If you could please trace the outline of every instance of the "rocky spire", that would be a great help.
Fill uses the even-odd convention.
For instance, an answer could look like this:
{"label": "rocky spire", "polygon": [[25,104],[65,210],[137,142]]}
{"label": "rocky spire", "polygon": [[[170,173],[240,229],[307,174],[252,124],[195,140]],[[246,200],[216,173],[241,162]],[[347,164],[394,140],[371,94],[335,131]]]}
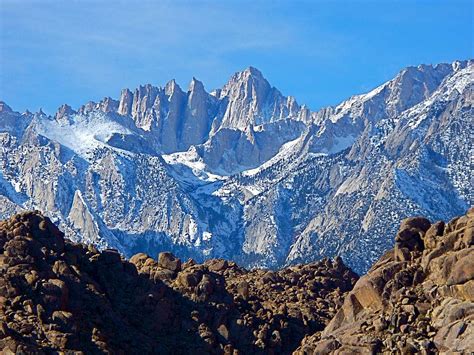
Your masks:
{"label": "rocky spire", "polygon": [[127,88],[122,90],[119,102],[118,113],[122,115],[130,115],[131,113],[132,104],[133,100],[133,95],[131,91]]}
{"label": "rocky spire", "polygon": [[183,150],[187,149],[192,145],[203,143],[208,135],[210,130],[211,123],[213,118],[211,113],[216,105],[214,104],[216,100],[205,91],[204,86],[200,81],[193,77],[192,81],[190,82],[187,94],[187,99],[179,142]]}
{"label": "rocky spire", "polygon": [[188,92],[192,93],[197,92],[205,92],[203,83],[195,78],[196,77],[193,77],[189,85]]}
{"label": "rocky spire", "polygon": [[60,120],[70,115],[72,115],[76,113],[69,105],[65,104],[64,104],[59,107],[57,113],[56,111],[55,118],[56,120]]}
{"label": "rocky spire", "polygon": [[299,109],[299,107],[294,100],[285,97],[276,89],[270,85],[259,70],[253,67],[249,67],[243,71],[234,74],[228,82],[222,89],[219,96],[220,99],[227,98],[228,102],[222,121],[222,127],[245,130],[249,124],[260,124],[270,122],[296,114]]}
{"label": "rocky spire", "polygon": [[253,67],[249,67],[243,71],[235,73],[223,87],[220,93],[220,98],[227,96],[231,98],[250,98],[257,95],[264,95],[267,91],[271,89],[269,82],[265,79],[260,71]]}
{"label": "rocky spire", "polygon": [[193,78],[189,86],[188,92],[187,107],[188,111],[195,117],[206,118],[207,114],[206,104],[208,99],[208,94],[205,90],[203,85],[200,81],[193,77]]}
{"label": "rocky spire", "polygon": [[167,96],[171,96],[176,93],[178,92],[180,93],[184,93],[176,82],[175,79],[171,79],[165,86],[165,93]]}
{"label": "rocky spire", "polygon": [[94,111],[97,107],[97,103],[93,101],[89,101],[84,105],[79,108],[78,112],[83,115],[87,115],[90,112]]}
{"label": "rocky spire", "polygon": [[98,105],[100,110],[107,113],[108,112],[117,112],[119,107],[119,102],[109,97],[105,97]]}

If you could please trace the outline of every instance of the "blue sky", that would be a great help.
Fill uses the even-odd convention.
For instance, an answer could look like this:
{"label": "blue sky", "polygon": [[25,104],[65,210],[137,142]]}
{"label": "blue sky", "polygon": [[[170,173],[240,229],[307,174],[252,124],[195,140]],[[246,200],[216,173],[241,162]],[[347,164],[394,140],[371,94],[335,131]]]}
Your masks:
{"label": "blue sky", "polygon": [[251,65],[260,69],[268,80],[285,94],[295,96],[298,102],[314,109],[338,103],[353,94],[365,92],[391,78],[403,67],[423,63],[449,62],[473,57],[473,0],[379,1],[262,1],[96,1],[0,0],[0,98],[18,111],[43,109],[51,114],[64,102],[76,108],[89,100],[97,101],[106,96],[118,97],[121,89],[147,83],[162,85],[174,77],[184,90],[193,76],[202,81],[208,91],[223,85],[233,73]]}

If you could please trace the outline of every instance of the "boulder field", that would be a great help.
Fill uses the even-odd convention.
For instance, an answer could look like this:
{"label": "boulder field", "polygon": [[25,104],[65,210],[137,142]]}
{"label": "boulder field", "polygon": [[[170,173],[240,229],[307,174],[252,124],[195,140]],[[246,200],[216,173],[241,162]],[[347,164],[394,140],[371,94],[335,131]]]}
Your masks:
{"label": "boulder field", "polygon": [[200,264],[191,259],[184,262],[168,252],[160,253],[155,259],[145,254],[136,254],[127,261],[117,251],[110,249],[100,251],[90,245],[72,243],[64,238],[64,234],[46,217],[37,211],[18,214],[0,223],[0,349],[4,354],[75,352],[83,353],[198,354],[314,354],[425,353],[468,353],[474,350],[474,209],[448,223],[440,222],[432,223],[423,217],[404,219],[396,236],[394,249],[387,251],[361,279],[346,266],[340,258],[286,267],[277,271],[256,269],[247,270],[228,260],[212,259]]}
{"label": "boulder field", "polygon": [[72,350],[89,353],[193,353],[243,354],[252,353],[290,353],[297,348],[304,335],[322,330],[342,305],[344,294],[351,290],[358,276],[345,266],[340,259],[319,261],[314,263],[289,267],[279,271],[257,270],[249,271],[239,267],[235,263],[216,259],[198,265],[192,260],[183,262],[169,253],[160,253],[156,260],[144,254],[137,254],[127,261],[115,250],[99,251],[92,246],[70,243],[52,222],[38,212],[25,212],[0,223],[0,348],[5,353],[47,353]]}
{"label": "boulder field", "polygon": [[424,354],[449,353],[470,354],[474,352],[474,209],[470,208],[466,215],[453,219],[449,223],[439,222],[432,224],[426,219],[421,217],[410,218],[403,221],[396,236],[394,249],[390,250],[375,263],[366,275],[359,279],[352,290],[346,295],[342,306],[323,331],[305,337],[296,354],[360,354],[379,353]]}

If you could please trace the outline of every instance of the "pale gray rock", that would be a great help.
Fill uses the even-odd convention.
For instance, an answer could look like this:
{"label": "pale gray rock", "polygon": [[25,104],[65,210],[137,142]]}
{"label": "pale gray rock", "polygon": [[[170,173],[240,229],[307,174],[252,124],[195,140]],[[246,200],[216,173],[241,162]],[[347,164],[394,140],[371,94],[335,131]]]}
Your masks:
{"label": "pale gray rock", "polygon": [[235,260],[247,266],[278,267],[287,264],[339,255],[358,272],[362,272],[389,247],[400,219],[410,215],[424,215],[433,220],[447,220],[464,212],[473,202],[471,175],[469,164],[473,115],[473,63],[468,61],[432,66],[421,66],[404,69],[392,80],[366,94],[354,96],[336,106],[313,112],[273,88],[258,70],[250,68],[234,75],[222,89],[207,94],[202,83],[193,78],[186,93],[172,80],[163,87],[145,85],[133,90],[123,90],[118,101],[107,97],[98,103],[90,102],[75,110],[64,104],[52,118],[41,112],[20,114],[0,102],[0,195],[2,203],[0,217],[6,217],[21,209],[41,209],[73,239],[93,242],[101,247],[118,247],[126,256],[140,251],[155,255],[158,251],[169,250],[182,259],[220,257]]}
{"label": "pale gray rock", "polygon": [[260,71],[252,67],[248,67],[245,71],[234,74],[227,84],[220,91],[219,99],[227,99],[227,106],[222,121],[221,127],[244,130],[250,125],[259,125],[290,117],[297,117],[300,108],[293,97],[285,97],[276,89],[269,84]]}

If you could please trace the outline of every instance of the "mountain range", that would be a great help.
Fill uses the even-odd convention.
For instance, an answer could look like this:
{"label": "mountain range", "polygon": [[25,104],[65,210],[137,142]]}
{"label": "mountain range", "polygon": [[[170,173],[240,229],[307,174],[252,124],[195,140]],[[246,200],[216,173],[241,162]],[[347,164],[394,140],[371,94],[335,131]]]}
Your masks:
{"label": "mountain range", "polygon": [[168,249],[181,258],[191,257],[199,261],[210,258],[227,258],[247,267],[279,268],[291,264],[338,256],[357,273],[364,273],[392,244],[399,220],[411,215],[424,215],[433,220],[447,220],[464,213],[473,202],[472,146],[474,61],[466,60],[446,64],[422,65],[403,69],[391,80],[364,94],[354,96],[336,106],[313,111],[272,87],[260,71],[252,67],[233,75],[221,89],[207,92],[201,82],[193,78],[186,92],[173,80],[160,87],[145,85],[134,90],[124,89],[118,99],[106,98],[99,102],[88,102],[76,110],[63,104],[53,116],[40,112],[16,112],[0,101],[0,218],[6,218],[22,210],[40,209],[74,241],[92,243],[101,248],[114,247],[128,257],[138,252],[152,254]]}

